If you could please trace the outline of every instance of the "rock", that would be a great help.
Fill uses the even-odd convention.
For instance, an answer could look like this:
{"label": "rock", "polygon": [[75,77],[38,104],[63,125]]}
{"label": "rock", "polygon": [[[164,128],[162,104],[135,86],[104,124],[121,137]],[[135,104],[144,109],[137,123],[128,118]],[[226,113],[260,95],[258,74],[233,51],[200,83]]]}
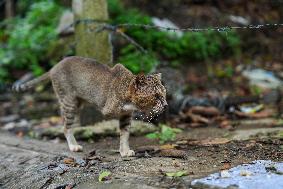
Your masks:
{"label": "rock", "polygon": [[20,127],[26,127],[30,126],[30,124],[27,120],[23,119],[21,119],[20,122],[17,123],[17,126]]}
{"label": "rock", "polygon": [[30,125],[30,124],[27,120],[23,119],[18,122],[11,122],[4,125],[3,129],[6,130],[10,130],[15,128],[16,127],[29,127]]}
{"label": "rock", "polygon": [[241,16],[230,15],[229,18],[231,21],[237,24],[248,25],[250,24],[250,20]]}
{"label": "rock", "polygon": [[228,170],[222,170],[220,173],[221,178],[227,178],[231,177],[230,172],[229,174]]}
{"label": "rock", "polygon": [[[117,120],[110,120],[108,121],[103,121],[95,124],[91,126],[81,127],[74,128],[74,134],[77,139],[86,140],[93,138],[96,136],[118,136],[119,132],[119,121]],[[156,131],[158,128],[151,124],[140,121],[136,121],[132,120],[132,125],[130,130],[131,134],[136,135],[144,135],[144,134]],[[45,130],[41,131],[40,136],[42,137],[46,136],[52,138],[58,137],[63,138],[64,138],[63,129],[62,125],[58,127],[54,127],[46,128]]]}
{"label": "rock", "polygon": [[[154,17],[153,16],[152,21],[155,26],[163,27],[164,29],[161,29],[161,30],[169,32],[165,28],[170,28],[179,29],[179,27],[171,21],[168,19],[167,18],[161,19]],[[170,33],[171,34],[176,34],[179,38],[183,36],[183,32],[181,31],[169,31]]]}
{"label": "rock", "polygon": [[3,130],[10,130],[16,127],[16,123],[15,122],[12,122],[5,124],[3,128]]}
{"label": "rock", "polygon": [[252,173],[250,171],[246,170],[241,170],[240,174],[241,176],[245,176],[248,177],[252,175]]}
{"label": "rock", "polygon": [[0,123],[5,123],[3,124],[15,121],[19,119],[19,115],[17,114],[13,114],[11,115],[5,116],[0,118]]}
{"label": "rock", "polygon": [[74,16],[72,12],[68,10],[66,10],[66,12],[65,10],[60,18],[60,21],[58,26],[57,26],[56,30],[59,35],[65,35],[74,33],[74,26],[70,26],[73,24],[74,20]]}
{"label": "rock", "polygon": [[242,72],[243,76],[249,79],[251,85],[254,85],[264,89],[274,89],[282,87],[283,82],[278,78],[275,76],[273,72],[268,71],[261,69],[254,69],[250,70],[246,70]]}

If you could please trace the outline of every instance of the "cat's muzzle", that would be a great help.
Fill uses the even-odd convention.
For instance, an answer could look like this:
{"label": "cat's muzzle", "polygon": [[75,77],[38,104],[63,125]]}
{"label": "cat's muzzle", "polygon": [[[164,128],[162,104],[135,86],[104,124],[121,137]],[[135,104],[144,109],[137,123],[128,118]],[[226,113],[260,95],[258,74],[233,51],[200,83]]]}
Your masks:
{"label": "cat's muzzle", "polygon": [[152,109],[152,113],[156,115],[158,115],[162,113],[166,108],[168,105],[166,99],[165,101],[161,102],[163,101],[158,101],[158,102]]}

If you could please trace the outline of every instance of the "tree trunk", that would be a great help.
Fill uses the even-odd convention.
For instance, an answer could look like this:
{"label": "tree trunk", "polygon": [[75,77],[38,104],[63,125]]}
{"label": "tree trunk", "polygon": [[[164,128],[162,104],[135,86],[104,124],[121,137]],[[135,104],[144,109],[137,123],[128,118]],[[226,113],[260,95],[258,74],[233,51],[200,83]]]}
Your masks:
{"label": "tree trunk", "polygon": [[14,15],[14,0],[6,0],[5,7],[5,18],[12,18]]}
{"label": "tree trunk", "polygon": [[[75,25],[75,29],[76,51],[76,55],[86,57],[93,58],[97,60],[98,62],[109,65],[112,64],[112,47],[109,32],[105,31],[97,33],[95,30],[96,29],[103,24],[101,21],[107,21],[108,19],[107,0],[73,0],[72,4],[74,15],[75,20],[91,20],[91,19],[100,21],[101,22],[87,23],[81,22]],[[83,109],[81,113],[81,124],[85,125],[100,121],[103,119],[103,115],[92,106],[88,106]]]}
{"label": "tree trunk", "polygon": [[[105,31],[97,33],[96,34],[95,29],[101,26],[101,22],[86,24],[82,22],[75,26],[76,51],[77,55],[85,57],[94,58],[101,63],[112,64],[112,48],[110,40],[109,32]],[[107,21],[108,19],[107,0],[73,0],[73,8],[75,16],[75,20],[79,20],[90,19],[101,21]]]}

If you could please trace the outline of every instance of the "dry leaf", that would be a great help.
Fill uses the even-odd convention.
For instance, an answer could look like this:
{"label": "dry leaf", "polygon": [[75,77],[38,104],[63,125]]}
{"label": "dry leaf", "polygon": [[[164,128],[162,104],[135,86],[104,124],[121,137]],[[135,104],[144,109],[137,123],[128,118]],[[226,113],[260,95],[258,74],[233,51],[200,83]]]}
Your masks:
{"label": "dry leaf", "polygon": [[75,164],[75,160],[72,158],[64,158],[63,161],[65,164],[69,164],[74,165]]}
{"label": "dry leaf", "polygon": [[227,162],[224,162],[222,167],[221,170],[226,170],[231,168],[231,163]]}
{"label": "dry leaf", "polygon": [[200,144],[205,145],[211,145],[224,144],[228,143],[230,140],[226,138],[215,138],[211,139],[206,139],[201,141]]}
{"label": "dry leaf", "polygon": [[194,114],[198,114],[206,116],[216,116],[220,115],[220,112],[217,108],[213,107],[207,107],[199,106],[195,106],[191,108],[190,111]]}
{"label": "dry leaf", "polygon": [[174,149],[179,145],[173,144],[166,144],[161,146],[160,147],[159,149],[161,150]]}
{"label": "dry leaf", "polygon": [[160,156],[167,157],[182,158],[186,158],[187,156],[186,152],[182,150],[170,149],[165,149],[167,150],[162,150],[158,153]]}
{"label": "dry leaf", "polygon": [[189,111],[189,112],[186,113],[186,114],[192,121],[193,122],[198,123],[202,123],[209,124],[210,122],[210,120],[202,116],[194,114]]}
{"label": "dry leaf", "polygon": [[225,144],[229,142],[230,140],[226,138],[212,138],[212,139],[196,140],[194,140],[188,141],[188,144],[192,145],[196,145],[207,146],[212,145]]}

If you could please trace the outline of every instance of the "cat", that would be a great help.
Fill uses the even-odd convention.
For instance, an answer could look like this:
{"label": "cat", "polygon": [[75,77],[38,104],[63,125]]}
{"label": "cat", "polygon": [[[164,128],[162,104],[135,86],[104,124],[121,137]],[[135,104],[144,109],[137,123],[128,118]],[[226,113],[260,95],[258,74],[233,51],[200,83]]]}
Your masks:
{"label": "cat", "polygon": [[103,64],[98,63],[95,59],[86,58],[75,56],[65,58],[57,64],[46,73],[39,77],[25,83],[15,84],[12,89],[18,92],[27,90],[44,81],[51,80],[54,91],[58,99],[64,123],[64,133],[70,150],[75,152],[83,150],[82,146],[78,144],[74,136],[71,128],[80,124],[79,115],[79,110],[85,102],[93,104],[106,116],[119,119],[120,133],[120,147],[119,151],[122,157],[135,155],[134,151],[129,148],[129,127],[131,123],[131,116],[133,111],[138,110],[144,112],[148,115],[153,114],[160,114],[167,105],[166,98],[166,90],[161,81],[161,74],[156,74],[146,75],[142,74],[135,75],[121,64],[117,64],[111,68]]}

